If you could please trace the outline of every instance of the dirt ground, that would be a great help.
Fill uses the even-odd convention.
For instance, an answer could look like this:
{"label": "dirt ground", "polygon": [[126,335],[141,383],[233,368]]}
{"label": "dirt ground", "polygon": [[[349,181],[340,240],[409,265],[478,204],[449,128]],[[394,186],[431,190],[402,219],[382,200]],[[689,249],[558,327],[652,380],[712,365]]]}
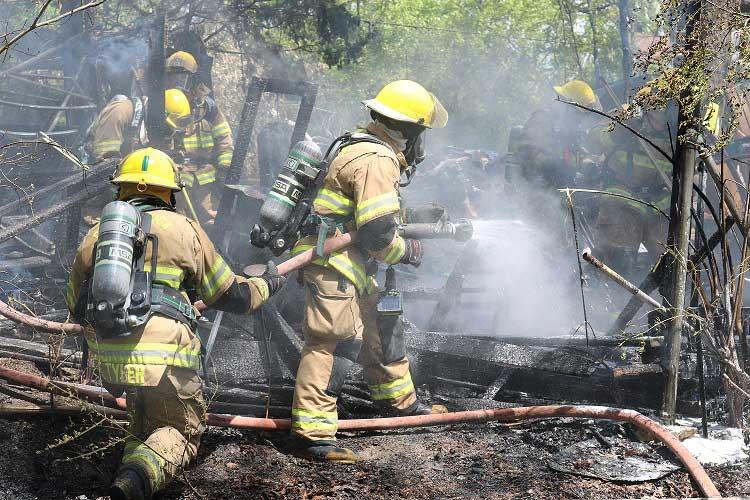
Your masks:
{"label": "dirt ground", "polygon": [[[563,447],[591,436],[594,429],[604,436],[623,435],[626,429],[619,424],[558,419],[519,424],[491,424],[433,429],[341,435],[341,444],[356,449],[362,461],[352,466],[332,466],[307,462],[281,452],[283,436],[213,428],[206,433],[197,461],[161,495],[160,499],[331,498],[474,498],[523,499],[683,497],[699,497],[685,472],[678,471],[660,480],[637,484],[619,484],[555,472],[547,466],[548,459]],[[111,424],[96,416],[66,417],[45,415],[29,419],[1,420],[0,434],[0,499],[94,499],[103,496],[113,476],[122,444],[112,444],[120,433]],[[750,494],[750,469],[743,465],[708,470],[722,494],[738,496]],[[7,404],[11,399],[0,397],[0,403]]]}

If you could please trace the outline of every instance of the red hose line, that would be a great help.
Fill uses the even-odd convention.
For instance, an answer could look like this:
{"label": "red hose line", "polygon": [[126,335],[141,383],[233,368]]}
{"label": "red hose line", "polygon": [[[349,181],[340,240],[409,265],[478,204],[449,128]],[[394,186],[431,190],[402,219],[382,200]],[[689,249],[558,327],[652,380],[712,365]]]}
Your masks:
{"label": "red hose line", "polygon": [[[574,406],[552,405],[526,407],[468,411],[404,417],[342,420],[339,423],[339,430],[355,431],[390,430],[395,429],[494,421],[515,421],[533,419],[566,417],[602,419],[628,422],[649,433],[667,446],[680,460],[705,496],[711,498],[720,498],[720,494],[701,465],[682,443],[664,427],[636,411],[632,410],[598,406]],[[0,378],[26,386],[49,392],[73,392],[94,402],[108,404],[125,410],[125,400],[89,388],[60,383],[52,383],[44,378],[0,366]],[[269,419],[209,413],[206,416],[208,425],[266,431],[290,429],[290,419]]]}

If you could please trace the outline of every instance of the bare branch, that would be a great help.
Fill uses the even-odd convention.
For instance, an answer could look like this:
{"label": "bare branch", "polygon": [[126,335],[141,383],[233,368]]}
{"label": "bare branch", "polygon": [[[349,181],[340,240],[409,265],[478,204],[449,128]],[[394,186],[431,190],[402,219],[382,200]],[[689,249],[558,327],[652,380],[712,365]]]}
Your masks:
{"label": "bare branch", "polygon": [[39,22],[42,16],[53,0],[46,0],[45,4],[41,8],[34,20],[30,25],[15,36],[2,47],[0,47],[0,56],[6,52],[16,43],[25,36],[36,29],[51,25],[67,17],[96,6],[103,4],[107,0],[95,0],[75,8],[70,11],[64,13],[42,22]]}

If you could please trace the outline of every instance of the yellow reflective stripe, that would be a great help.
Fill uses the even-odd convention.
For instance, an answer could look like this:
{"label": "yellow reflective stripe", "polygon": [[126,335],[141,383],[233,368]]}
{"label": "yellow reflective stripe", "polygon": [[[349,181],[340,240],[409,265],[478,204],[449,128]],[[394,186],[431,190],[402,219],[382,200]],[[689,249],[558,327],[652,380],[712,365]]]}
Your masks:
{"label": "yellow reflective stripe", "polygon": [[395,380],[387,383],[375,385],[368,385],[371,395],[372,400],[391,400],[410,393],[415,390],[410,374],[408,374]]}
{"label": "yellow reflective stripe", "polygon": [[128,464],[141,465],[148,473],[150,477],[154,482],[150,488],[155,490],[160,489],[163,484],[165,479],[163,467],[166,461],[153,450],[144,443],[128,453],[124,454],[121,462],[123,465]]}
{"label": "yellow reflective stripe", "polygon": [[217,155],[217,162],[220,167],[230,166],[233,154],[233,152],[231,151],[224,151],[226,152],[222,152]]}
{"label": "yellow reflective stripe", "polygon": [[228,122],[225,121],[216,125],[212,129],[212,134],[214,137],[218,137],[226,135],[232,132]]}
{"label": "yellow reflective stripe", "polygon": [[306,410],[293,407],[292,412],[291,425],[293,428],[308,429],[336,429],[338,426],[338,417],[336,412],[325,412],[313,410]]}
{"label": "yellow reflective stripe", "polygon": [[187,150],[205,149],[209,149],[213,148],[214,144],[213,137],[209,134],[203,134],[203,133],[199,135],[201,136],[195,135],[188,136],[183,139],[183,144]]}
{"label": "yellow reflective stripe", "polygon": [[[167,266],[161,266],[157,265],[155,274],[154,275],[154,282],[163,284],[179,290],[181,287],[184,275],[184,270],[180,268]],[[149,263],[144,265],[144,271],[151,272],[151,264]]]}
{"label": "yellow reflective stripe", "polygon": [[101,363],[119,365],[165,365],[196,369],[200,366],[200,346],[192,347],[161,343],[126,343],[118,344],[101,341],[90,345],[91,351]]}
{"label": "yellow reflective stripe", "polygon": [[401,261],[405,253],[405,243],[404,239],[397,235],[394,240],[389,246],[389,250],[384,259],[384,262],[391,264],[395,264]]}
{"label": "yellow reflective stripe", "polygon": [[387,214],[400,211],[400,204],[397,191],[392,191],[369,199],[359,204],[356,210],[356,223],[358,227],[372,220]]}
{"label": "yellow reflective stripe", "polygon": [[201,280],[201,294],[205,300],[211,301],[224,283],[232,274],[230,269],[221,257],[217,256],[216,260],[208,272],[205,273]]}
{"label": "yellow reflective stripe", "polygon": [[199,185],[203,185],[212,183],[216,181],[217,172],[214,167],[210,167],[200,172],[195,174],[197,181]]}
{"label": "yellow reflective stripe", "polygon": [[180,180],[184,183],[186,187],[193,187],[195,182],[194,175],[191,173],[184,173],[180,175]]}
{"label": "yellow reflective stripe", "polygon": [[325,208],[338,215],[350,215],[354,210],[354,201],[347,197],[341,194],[331,190],[324,188],[319,191],[313,205],[318,205]]}
{"label": "yellow reflective stripe", "polygon": [[[331,267],[340,273],[352,283],[360,293],[365,293],[368,289],[368,281],[364,267],[357,265],[350,259],[344,255],[338,252],[334,252],[327,257],[316,257],[312,262],[318,265]],[[291,254],[293,256],[310,249],[315,245],[299,244],[292,249]]]}
{"label": "yellow reflective stripe", "polygon": [[106,152],[119,151],[123,142],[119,140],[106,140],[104,141],[98,141],[93,144],[93,150],[95,154],[103,153]]}

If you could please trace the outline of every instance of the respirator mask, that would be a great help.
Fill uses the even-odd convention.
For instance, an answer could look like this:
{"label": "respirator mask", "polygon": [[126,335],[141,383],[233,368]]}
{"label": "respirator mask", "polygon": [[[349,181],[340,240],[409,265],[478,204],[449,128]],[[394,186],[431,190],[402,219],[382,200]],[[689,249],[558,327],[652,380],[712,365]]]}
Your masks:
{"label": "respirator mask", "polygon": [[412,178],[416,172],[416,166],[424,160],[426,155],[425,150],[425,143],[426,129],[420,127],[420,130],[410,136],[410,137],[407,141],[406,147],[403,153],[408,166],[403,170],[406,177],[406,181],[400,184],[401,188],[410,184]]}
{"label": "respirator mask", "polygon": [[176,71],[167,73],[166,78],[167,88],[176,88],[186,93],[192,89],[193,85],[193,76],[191,73],[183,71]]}

